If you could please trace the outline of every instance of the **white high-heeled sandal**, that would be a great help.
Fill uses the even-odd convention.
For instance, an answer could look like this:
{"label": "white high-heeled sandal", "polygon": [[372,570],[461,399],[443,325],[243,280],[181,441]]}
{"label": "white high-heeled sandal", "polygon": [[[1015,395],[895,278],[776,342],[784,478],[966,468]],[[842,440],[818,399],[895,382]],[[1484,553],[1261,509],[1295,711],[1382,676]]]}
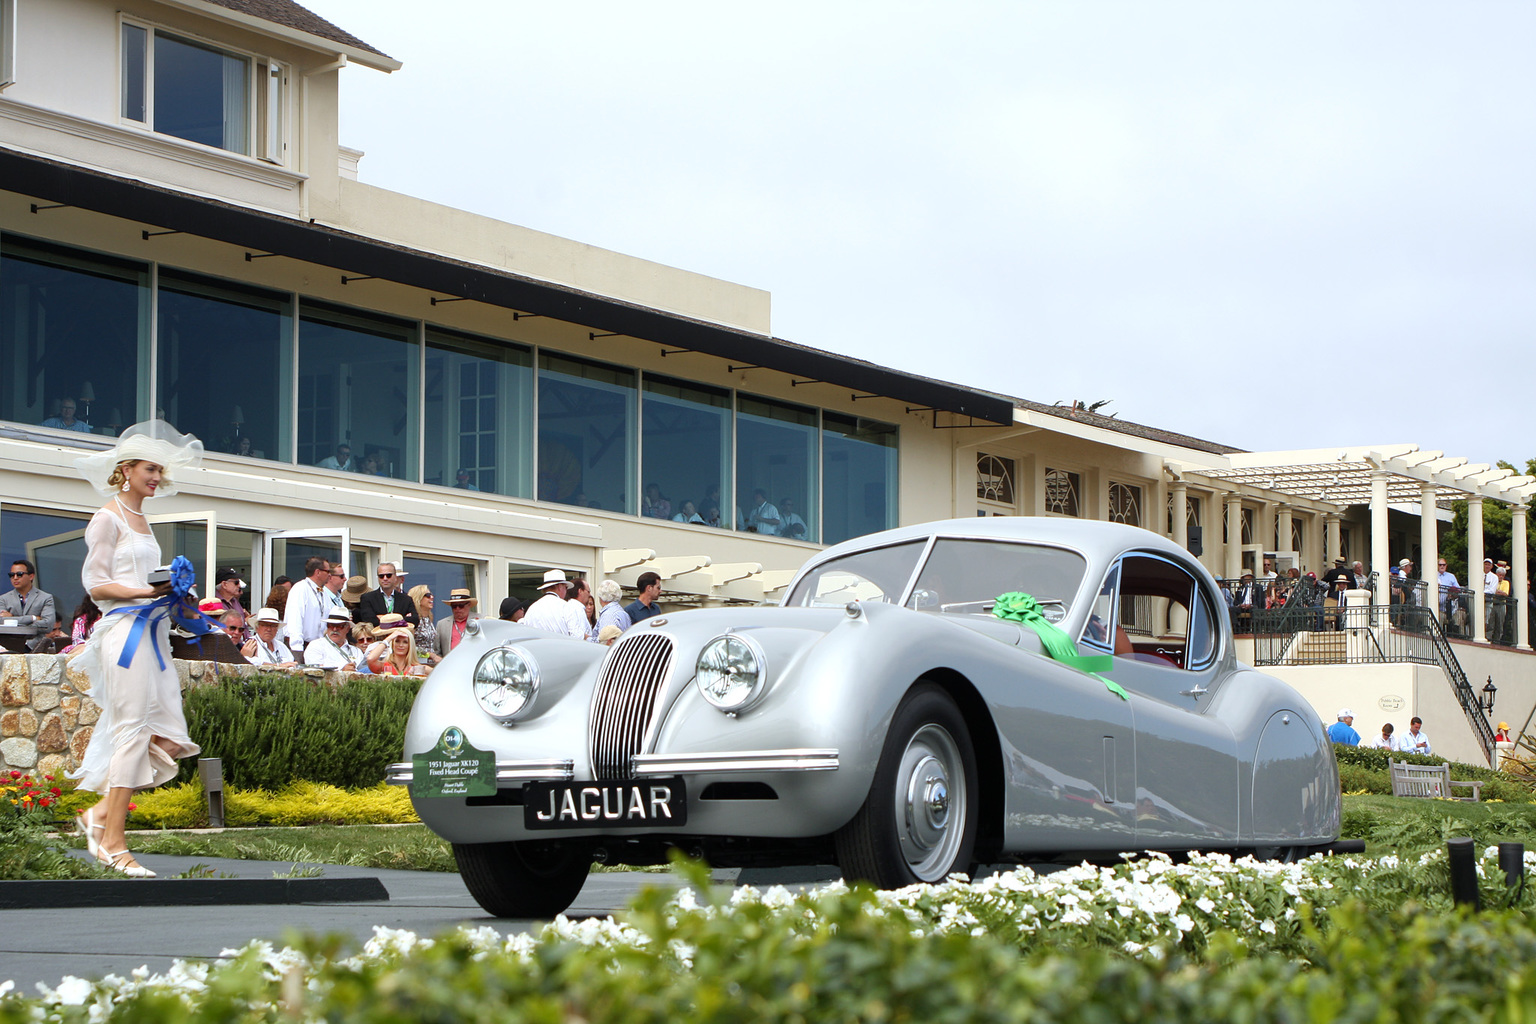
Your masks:
{"label": "white high-heeled sandal", "polygon": [[88,851],[92,857],[99,859],[100,844],[94,833],[105,830],[105,825],[95,824],[92,812],[93,808],[87,808],[77,813],[75,820],[80,833],[84,836]]}
{"label": "white high-heeled sandal", "polygon": [[102,851],[97,854],[97,860],[109,868],[131,878],[156,878],[155,872],[135,862],[131,864],[118,864],[119,860],[124,857],[132,857],[132,852],[126,849],[114,853]]}

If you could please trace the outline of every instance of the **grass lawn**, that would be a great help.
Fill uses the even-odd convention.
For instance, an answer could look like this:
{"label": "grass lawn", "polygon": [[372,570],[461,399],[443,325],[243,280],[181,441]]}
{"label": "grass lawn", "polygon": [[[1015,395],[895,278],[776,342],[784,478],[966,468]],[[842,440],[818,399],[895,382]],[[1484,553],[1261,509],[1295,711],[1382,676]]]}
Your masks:
{"label": "grass lawn", "polygon": [[[143,852],[192,856],[333,864],[381,868],[454,872],[456,868],[449,845],[418,824],[387,827],[314,825],[305,827],[232,829],[216,834],[173,832],[135,834],[130,845]],[[1503,841],[1519,841],[1536,850],[1536,804],[1480,803],[1399,798],[1374,795],[1344,796],[1343,838],[1366,839],[1368,855],[1398,854],[1412,856],[1443,846],[1447,838],[1471,835],[1480,847]]]}

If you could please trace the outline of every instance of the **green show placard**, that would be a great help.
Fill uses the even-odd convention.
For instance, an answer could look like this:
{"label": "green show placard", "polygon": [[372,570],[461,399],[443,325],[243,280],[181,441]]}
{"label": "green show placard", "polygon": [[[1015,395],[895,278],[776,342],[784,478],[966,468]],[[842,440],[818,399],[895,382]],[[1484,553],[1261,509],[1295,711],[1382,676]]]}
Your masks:
{"label": "green show placard", "polygon": [[496,767],[494,753],[473,748],[460,728],[452,726],[444,730],[436,746],[429,752],[413,755],[412,781],[408,789],[413,797],[445,797],[490,796],[496,793]]}

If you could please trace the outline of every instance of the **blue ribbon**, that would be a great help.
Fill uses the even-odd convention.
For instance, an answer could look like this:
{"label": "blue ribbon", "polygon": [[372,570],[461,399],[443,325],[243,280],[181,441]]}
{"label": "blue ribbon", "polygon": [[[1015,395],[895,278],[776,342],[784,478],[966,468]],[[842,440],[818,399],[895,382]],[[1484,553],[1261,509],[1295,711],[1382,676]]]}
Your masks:
{"label": "blue ribbon", "polygon": [[[177,556],[170,565],[170,592],[146,604],[115,609],[107,615],[134,613],[134,619],[118,660],[119,667],[129,667],[146,633],[154,628],[160,620],[169,618],[171,624],[197,636],[207,635],[220,625],[216,620],[198,611],[189,598],[195,584],[195,569],[185,556]],[[161,671],[166,668],[166,662],[157,645],[152,646]]]}

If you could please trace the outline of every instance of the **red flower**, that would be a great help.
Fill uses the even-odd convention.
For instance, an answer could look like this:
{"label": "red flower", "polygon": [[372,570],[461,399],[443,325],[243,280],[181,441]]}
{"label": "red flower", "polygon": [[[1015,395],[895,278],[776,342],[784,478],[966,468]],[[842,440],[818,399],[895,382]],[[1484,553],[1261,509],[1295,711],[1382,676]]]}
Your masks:
{"label": "red flower", "polygon": [[136,811],[137,807],[135,803],[130,802],[128,806],[128,811]]}
{"label": "red flower", "polygon": [[22,776],[22,772],[15,770],[11,770],[9,774],[11,779],[20,779]]}
{"label": "red flower", "polygon": [[57,797],[62,795],[61,790],[57,787],[50,787],[49,791],[53,796]]}

